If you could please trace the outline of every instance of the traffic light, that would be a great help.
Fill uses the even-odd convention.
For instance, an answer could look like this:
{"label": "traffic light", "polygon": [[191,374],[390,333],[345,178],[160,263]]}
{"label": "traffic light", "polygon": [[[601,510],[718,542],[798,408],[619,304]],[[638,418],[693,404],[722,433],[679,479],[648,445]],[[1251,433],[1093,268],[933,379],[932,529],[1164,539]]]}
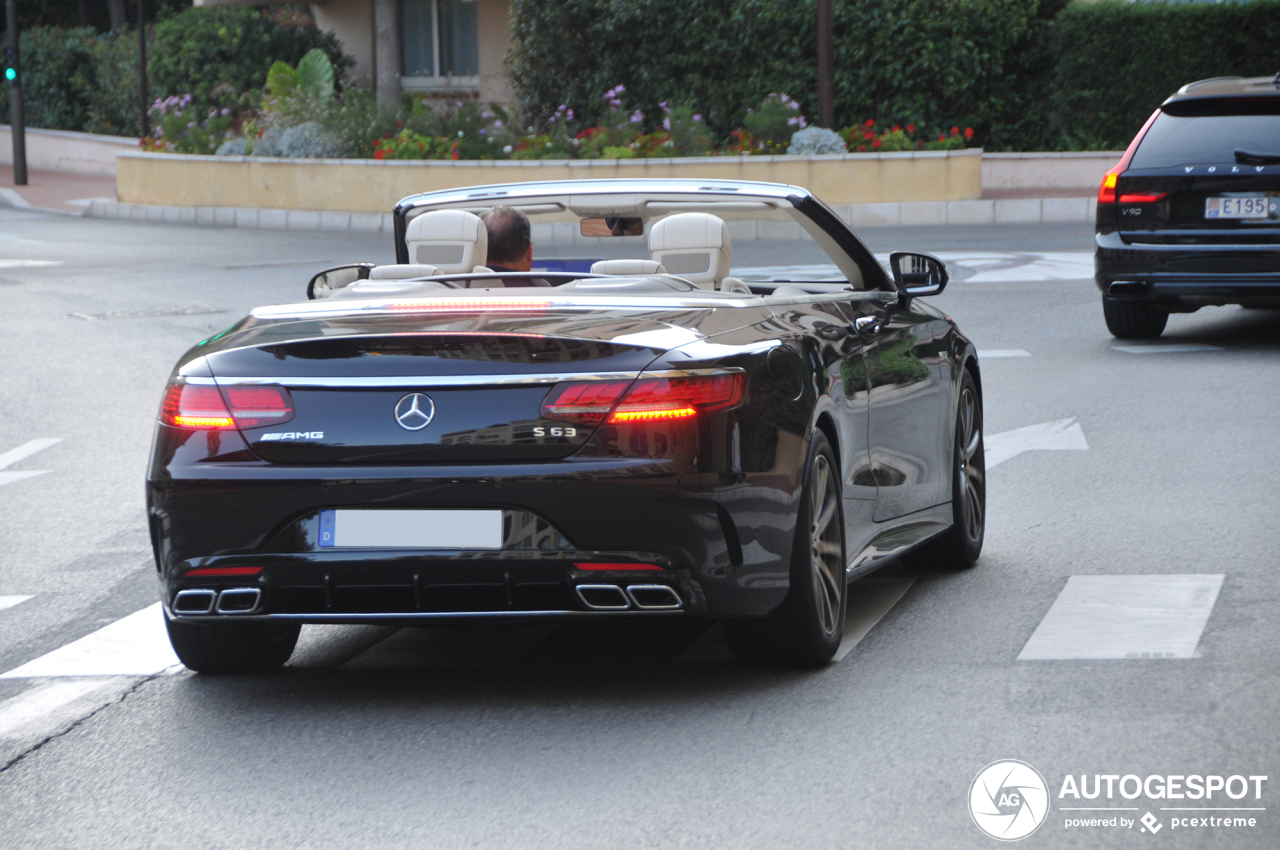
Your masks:
{"label": "traffic light", "polygon": [[3,52],[3,59],[4,77],[6,81],[13,82],[17,77],[17,70],[14,66],[13,55],[13,48],[9,45],[5,45]]}

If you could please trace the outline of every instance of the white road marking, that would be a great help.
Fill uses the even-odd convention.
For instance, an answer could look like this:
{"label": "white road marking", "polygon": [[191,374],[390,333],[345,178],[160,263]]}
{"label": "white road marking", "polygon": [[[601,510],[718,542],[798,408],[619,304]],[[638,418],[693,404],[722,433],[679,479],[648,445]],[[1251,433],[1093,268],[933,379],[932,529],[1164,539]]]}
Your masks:
{"label": "white road marking", "polygon": [[913,583],[914,579],[872,578],[855,582],[850,585],[847,615],[843,639],[834,657],[835,662],[843,660],[869,632],[897,603]]}
{"label": "white road marking", "polygon": [[990,350],[978,350],[979,359],[1006,358],[1028,357],[1031,356],[1029,352],[1019,349],[994,349]]}
{"label": "white road marking", "polygon": [[7,738],[39,722],[48,722],[49,717],[68,705],[94,693],[113,683],[112,679],[86,678],[82,679],[62,679],[38,685],[0,704],[0,738]]}
{"label": "white road marking", "polygon": [[0,611],[15,606],[32,598],[32,595],[8,595],[6,596],[0,596]]}
{"label": "white road marking", "polygon": [[16,190],[5,188],[0,188],[0,198],[2,198],[10,205],[16,208],[23,209],[31,209],[32,205],[21,195]]}
{"label": "white road marking", "polygon": [[1219,593],[1224,576],[1220,574],[1195,575],[1112,575],[1072,576],[1019,655],[1017,660],[1192,658]]}
{"label": "white road marking", "polygon": [[45,438],[32,440],[6,452],[0,454],[0,469],[4,469],[11,465],[51,446],[61,442],[61,438]]}
{"label": "white road marking", "polygon": [[14,268],[35,267],[61,265],[61,261],[34,260],[28,259],[0,259],[0,268]]}
{"label": "white road marking", "polygon": [[180,664],[170,645],[164,625],[161,606],[158,602],[21,666],[0,675],[0,679],[73,677],[148,676],[180,672]]}
{"label": "white road marking", "polygon": [[[45,438],[33,440],[7,452],[0,454],[0,470],[1,470],[61,441],[61,438]],[[0,473],[0,486],[46,474],[48,471],[10,471]]]}
{"label": "white road marking", "polygon": [[1008,252],[949,252],[938,255],[944,262],[974,272],[971,276],[962,279],[967,283],[1020,282],[1091,279],[1094,275],[1094,257],[1092,252],[1054,252],[1032,253]]}
{"label": "white road marking", "polygon": [[1029,426],[995,434],[986,434],[984,458],[986,468],[990,469],[1024,452],[1036,450],[1087,450],[1089,446],[1077,419],[1073,417]]}
{"label": "white road marking", "polygon": [[1160,344],[1125,346],[1111,346],[1112,350],[1134,355],[1140,355],[1170,353],[1184,353],[1218,351],[1225,350],[1221,347],[1204,344],[1191,343],[1189,344]]}

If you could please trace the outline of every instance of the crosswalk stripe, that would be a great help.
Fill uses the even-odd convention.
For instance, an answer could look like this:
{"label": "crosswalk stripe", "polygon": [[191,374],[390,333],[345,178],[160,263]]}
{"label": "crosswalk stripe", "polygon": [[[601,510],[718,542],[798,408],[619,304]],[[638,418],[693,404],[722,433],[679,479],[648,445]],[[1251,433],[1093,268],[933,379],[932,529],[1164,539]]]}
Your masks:
{"label": "crosswalk stripe", "polygon": [[1030,353],[1021,349],[992,349],[988,350],[978,350],[978,355],[979,359],[1008,358],[1031,357]]}
{"label": "crosswalk stripe", "polygon": [[1187,353],[1223,351],[1223,347],[1197,343],[1188,343],[1186,344],[1160,344],[1136,345],[1118,345],[1112,346],[1113,350],[1133,355],[1145,355],[1167,353]]}
{"label": "crosswalk stripe", "polygon": [[849,588],[848,611],[843,638],[834,658],[836,662],[842,661],[871,630],[893,607],[913,584],[914,579],[869,578],[853,583]]}
{"label": "crosswalk stripe", "polygon": [[13,464],[54,445],[62,441],[62,438],[43,438],[29,441],[15,448],[0,454],[0,469],[4,469]]}
{"label": "crosswalk stripe", "polygon": [[1072,576],[1018,656],[1018,660],[1048,660],[1193,658],[1200,638],[1217,599],[1224,578],[1223,574],[1195,574],[1187,575],[1096,575]]}
{"label": "crosswalk stripe", "polygon": [[36,686],[0,704],[0,738],[8,738],[38,723],[47,724],[50,717],[66,706],[113,683],[112,679],[92,678],[62,679]]}
{"label": "crosswalk stripe", "polygon": [[17,605],[32,598],[32,595],[7,595],[5,596],[0,596],[0,611]]}
{"label": "crosswalk stripe", "polygon": [[86,636],[0,675],[0,679],[76,677],[147,676],[179,672],[180,663],[171,648],[164,625],[161,604],[157,603],[114,622]]}

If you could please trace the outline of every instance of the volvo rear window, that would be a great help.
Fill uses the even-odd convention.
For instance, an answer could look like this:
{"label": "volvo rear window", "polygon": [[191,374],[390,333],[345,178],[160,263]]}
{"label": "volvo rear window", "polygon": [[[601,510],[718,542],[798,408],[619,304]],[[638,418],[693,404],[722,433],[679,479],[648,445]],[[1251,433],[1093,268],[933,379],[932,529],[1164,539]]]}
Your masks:
{"label": "volvo rear window", "polygon": [[[1236,148],[1266,154],[1280,154],[1280,98],[1261,103],[1255,101],[1247,109],[1243,103],[1225,102],[1219,108],[1219,114],[1196,114],[1210,111],[1210,106],[1203,101],[1197,104],[1171,104],[1163,110],[1142,140],[1130,164],[1130,169],[1163,168],[1202,163],[1234,163]],[[1229,111],[1235,114],[1220,114]]]}

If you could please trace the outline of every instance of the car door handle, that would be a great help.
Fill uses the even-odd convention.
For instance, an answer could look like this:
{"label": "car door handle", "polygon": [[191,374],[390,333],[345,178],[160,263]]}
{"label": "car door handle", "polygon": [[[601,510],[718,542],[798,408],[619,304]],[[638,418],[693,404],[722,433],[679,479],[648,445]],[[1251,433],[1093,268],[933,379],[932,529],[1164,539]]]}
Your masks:
{"label": "car door handle", "polygon": [[855,319],[854,325],[857,330],[871,334],[877,333],[881,327],[879,318],[872,316],[863,316]]}

